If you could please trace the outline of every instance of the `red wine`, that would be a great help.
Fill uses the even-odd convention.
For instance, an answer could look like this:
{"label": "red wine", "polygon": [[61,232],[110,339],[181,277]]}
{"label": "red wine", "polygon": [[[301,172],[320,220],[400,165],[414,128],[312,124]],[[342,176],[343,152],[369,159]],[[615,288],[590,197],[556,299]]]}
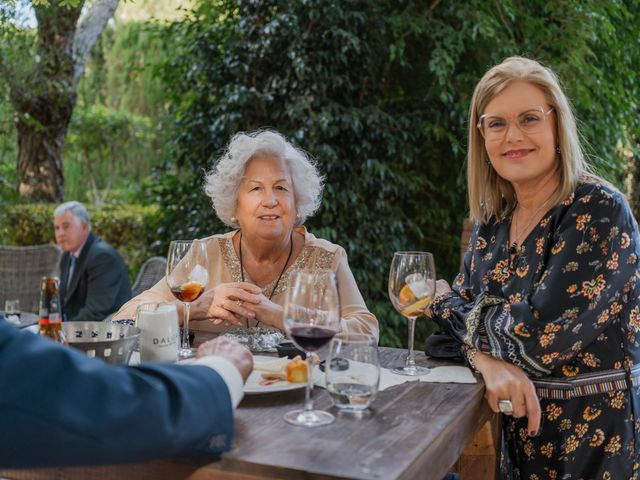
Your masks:
{"label": "red wine", "polygon": [[318,350],[330,341],[335,336],[337,332],[334,330],[326,328],[314,326],[299,326],[291,328],[290,333],[291,336],[296,345],[308,352],[314,352]]}

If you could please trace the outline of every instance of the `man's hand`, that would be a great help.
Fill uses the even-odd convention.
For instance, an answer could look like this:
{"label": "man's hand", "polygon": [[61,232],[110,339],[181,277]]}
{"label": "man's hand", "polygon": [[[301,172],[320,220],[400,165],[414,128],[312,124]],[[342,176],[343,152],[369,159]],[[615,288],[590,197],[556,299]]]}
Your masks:
{"label": "man's hand", "polygon": [[239,371],[245,383],[253,368],[253,356],[247,348],[223,336],[215,338],[200,345],[197,350],[197,357],[200,358],[206,356],[219,356],[229,360]]}

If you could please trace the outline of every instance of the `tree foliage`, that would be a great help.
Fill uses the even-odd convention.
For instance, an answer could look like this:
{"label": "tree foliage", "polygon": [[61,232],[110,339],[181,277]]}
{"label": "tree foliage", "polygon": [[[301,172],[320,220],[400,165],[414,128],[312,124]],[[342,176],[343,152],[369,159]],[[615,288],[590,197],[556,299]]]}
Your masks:
{"label": "tree foliage", "polygon": [[[66,176],[82,176],[83,182],[76,181],[72,184],[84,186],[83,191],[66,188],[65,193],[68,197],[98,205],[106,203],[119,179],[125,177],[129,183],[134,179],[139,179],[148,173],[151,168],[144,160],[149,155],[155,136],[148,119],[120,111],[112,111],[99,105],[88,108],[77,108],[72,119],[68,136],[65,172]],[[72,155],[73,161],[69,161]]]}
{"label": "tree foliage", "polygon": [[89,107],[96,104],[103,105],[110,109],[148,117],[153,123],[160,123],[165,113],[166,104],[162,80],[158,77],[155,66],[172,58],[174,54],[169,45],[164,48],[161,38],[164,26],[156,22],[126,22],[107,28],[94,47],[90,60],[87,65],[84,77],[78,88],[78,103]]}
{"label": "tree foliage", "polygon": [[17,134],[17,169],[20,180],[19,191],[22,196],[37,200],[58,201],[63,198],[63,185],[64,181],[62,156],[68,127],[76,101],[76,88],[87,58],[95,41],[113,14],[119,0],[94,0],[85,6],[84,0],[51,0],[32,3],[38,25],[34,32],[15,21],[20,10],[16,5],[26,6],[24,1],[10,2],[0,8],[0,34],[4,41],[2,49],[10,55],[0,55],[0,72],[4,81],[8,82],[11,102],[15,111],[15,126]]}
{"label": "tree foliage", "polygon": [[599,170],[619,184],[624,166],[618,150],[630,130],[637,129],[637,51],[624,48],[631,42],[637,42],[638,2],[558,1],[505,2],[349,1],[339,2],[302,0],[294,2],[239,0],[201,3],[189,18],[166,29],[176,54],[163,73],[174,109],[173,151],[156,191],[166,217],[166,236],[198,236],[220,231],[223,227],[215,217],[201,189],[202,174],[236,131],[270,127],[278,129],[314,156],[327,179],[321,211],[307,223],[312,232],[346,247],[358,283],[369,305],[382,323],[382,343],[396,346],[404,336],[404,321],[390,308],[386,293],[387,270],[394,250],[417,249],[434,251],[441,276],[451,278],[457,269],[461,221],[466,212],[464,166],[467,129],[466,114],[474,85],[487,68],[511,54],[528,55],[549,64],[564,80]]}
{"label": "tree foliage", "polygon": [[65,152],[65,196],[69,199],[99,203],[127,202],[138,203],[143,184],[140,180],[148,176],[153,166],[161,163],[165,150],[165,127],[167,110],[163,84],[154,68],[172,56],[171,49],[164,50],[159,36],[164,27],[156,22],[130,22],[108,27],[96,43],[86,67],[84,76],[78,87],[78,102],[70,125]]}

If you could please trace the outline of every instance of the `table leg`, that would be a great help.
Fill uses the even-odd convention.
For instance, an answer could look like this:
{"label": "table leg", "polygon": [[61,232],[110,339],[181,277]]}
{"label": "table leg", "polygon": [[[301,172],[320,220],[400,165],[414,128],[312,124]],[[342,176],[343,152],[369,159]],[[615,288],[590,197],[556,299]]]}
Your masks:
{"label": "table leg", "polygon": [[495,415],[492,419],[486,422],[476,435],[467,444],[458,462],[459,468],[459,472],[461,480],[489,479],[495,479],[499,478],[498,474],[501,445],[501,434],[500,415]]}

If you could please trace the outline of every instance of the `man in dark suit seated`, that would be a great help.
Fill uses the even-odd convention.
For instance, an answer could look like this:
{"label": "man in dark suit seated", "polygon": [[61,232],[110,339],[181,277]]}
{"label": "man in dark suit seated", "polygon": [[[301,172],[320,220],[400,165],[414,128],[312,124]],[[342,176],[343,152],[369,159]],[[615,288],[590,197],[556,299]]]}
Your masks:
{"label": "man in dark suit seated", "polygon": [[222,336],[200,346],[195,364],[185,365],[151,363],[133,367],[114,366],[97,359],[87,357],[83,352],[13,326],[0,314],[0,456],[0,477],[2,469],[106,464],[143,461],[148,459],[180,455],[217,454],[230,449],[233,430],[233,412],[243,395],[243,384],[253,368],[252,355],[246,348]]}
{"label": "man in dark suit seated", "polygon": [[82,203],[73,201],[64,203],[57,207],[54,213],[54,222],[56,242],[63,251],[60,262],[60,294],[64,316],[67,321],[101,321],[117,310],[132,297],[128,272],[123,259],[115,249],[91,232],[89,213]]}

